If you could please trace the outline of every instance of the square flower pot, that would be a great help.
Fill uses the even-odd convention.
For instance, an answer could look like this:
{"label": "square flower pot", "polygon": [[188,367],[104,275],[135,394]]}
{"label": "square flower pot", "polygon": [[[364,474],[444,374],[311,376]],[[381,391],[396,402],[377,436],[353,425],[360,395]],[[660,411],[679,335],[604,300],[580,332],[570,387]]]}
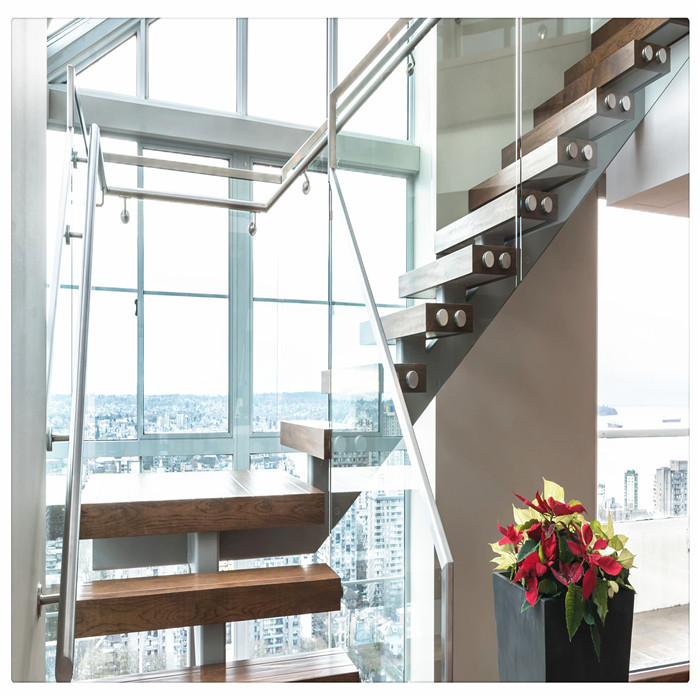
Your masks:
{"label": "square flower pot", "polygon": [[534,608],[530,607],[521,613],[522,606],[525,601],[525,590],[521,585],[511,583],[507,575],[500,572],[493,572],[493,583],[498,649],[499,682],[627,682],[629,678],[629,665],[633,616],[634,592],[624,587],[610,600],[605,624],[601,630],[601,660],[596,659],[588,625],[583,620],[573,639],[569,641],[565,618],[564,597],[541,598]]}

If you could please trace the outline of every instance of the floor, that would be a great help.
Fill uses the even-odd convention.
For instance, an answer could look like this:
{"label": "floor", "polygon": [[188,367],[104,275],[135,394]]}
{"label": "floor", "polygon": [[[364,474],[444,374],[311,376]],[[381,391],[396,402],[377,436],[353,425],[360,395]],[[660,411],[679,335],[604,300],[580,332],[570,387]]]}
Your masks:
{"label": "floor", "polygon": [[637,670],[645,668],[662,666],[667,664],[687,662],[689,658],[689,605],[682,605],[668,608],[639,613],[634,615],[632,646],[630,665],[630,670]]}

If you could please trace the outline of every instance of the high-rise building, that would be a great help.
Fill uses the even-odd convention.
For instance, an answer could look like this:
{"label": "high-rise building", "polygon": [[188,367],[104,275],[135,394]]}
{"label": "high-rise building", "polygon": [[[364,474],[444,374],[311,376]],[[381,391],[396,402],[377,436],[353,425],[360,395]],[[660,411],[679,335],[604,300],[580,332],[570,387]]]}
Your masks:
{"label": "high-rise building", "polygon": [[656,470],[654,485],[654,510],[656,515],[665,516],[675,516],[688,515],[688,495],[687,480],[688,460],[670,460],[670,467],[661,467]]}
{"label": "high-rise building", "polygon": [[624,505],[627,510],[638,510],[638,473],[634,470],[627,470],[624,475]]}

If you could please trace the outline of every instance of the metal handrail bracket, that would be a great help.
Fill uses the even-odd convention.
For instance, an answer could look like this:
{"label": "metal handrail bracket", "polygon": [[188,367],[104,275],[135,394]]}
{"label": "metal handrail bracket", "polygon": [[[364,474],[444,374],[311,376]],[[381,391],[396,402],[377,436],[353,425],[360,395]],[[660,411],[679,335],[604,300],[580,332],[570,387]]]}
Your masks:
{"label": "metal handrail bracket", "polygon": [[72,679],[74,664],[75,619],[78,579],[78,562],[83,438],[90,299],[96,194],[100,156],[100,137],[98,125],[93,124],[90,130],[88,157],[87,191],[83,245],[83,258],[75,369],[72,397],[64,530],[63,540],[55,676],[57,681],[68,682]]}

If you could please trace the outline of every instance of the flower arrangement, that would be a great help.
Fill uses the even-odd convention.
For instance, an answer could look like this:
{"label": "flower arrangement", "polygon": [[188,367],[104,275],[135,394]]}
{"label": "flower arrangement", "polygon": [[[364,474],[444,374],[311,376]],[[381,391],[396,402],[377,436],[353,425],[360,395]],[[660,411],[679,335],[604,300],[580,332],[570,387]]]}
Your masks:
{"label": "flower arrangement", "polygon": [[623,586],[634,591],[628,580],[634,557],[625,547],[628,537],[615,534],[610,514],[606,526],[595,520],[587,522],[583,515],[586,511],[579,501],[573,500],[566,502],[563,487],[544,478],[543,496],[537,491],[533,502],[514,492],[515,496],[526,505],[525,509],[513,507],[514,523],[504,528],[497,520],[497,526],[503,537],[497,542],[490,545],[497,556],[490,561],[496,562],[496,570],[507,571],[512,582],[521,584],[526,590],[522,611],[537,604],[540,596],[555,597],[564,595],[567,631],[570,641],[583,621],[588,624],[596,655],[600,659],[600,625],[604,625],[608,610],[608,602]]}

